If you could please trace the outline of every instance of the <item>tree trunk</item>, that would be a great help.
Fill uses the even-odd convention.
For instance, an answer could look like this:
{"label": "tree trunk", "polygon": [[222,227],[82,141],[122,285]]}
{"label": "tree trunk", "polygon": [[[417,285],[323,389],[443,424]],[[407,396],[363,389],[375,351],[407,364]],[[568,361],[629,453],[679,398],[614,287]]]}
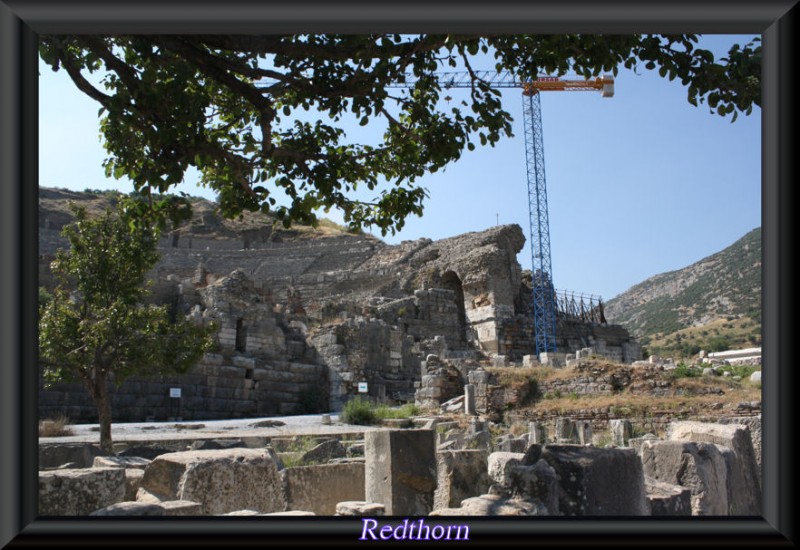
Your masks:
{"label": "tree trunk", "polygon": [[109,453],[113,453],[113,448],[111,432],[112,415],[110,397],[108,393],[106,381],[104,376],[99,376],[95,383],[94,397],[98,412],[100,431],[100,445],[103,450]]}

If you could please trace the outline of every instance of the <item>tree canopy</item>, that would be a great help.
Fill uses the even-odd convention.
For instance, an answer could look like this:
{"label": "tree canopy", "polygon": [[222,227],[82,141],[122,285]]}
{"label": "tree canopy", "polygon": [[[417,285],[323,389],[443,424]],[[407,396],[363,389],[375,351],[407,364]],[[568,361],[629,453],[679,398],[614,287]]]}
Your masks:
{"label": "tree canopy", "polygon": [[[477,69],[507,70],[525,80],[543,74],[591,77],[625,68],[642,67],[685,85],[690,104],[706,103],[713,113],[734,118],[760,104],[760,47],[758,40],[731,48],[726,58],[717,61],[711,52],[697,48],[697,35],[327,35],[215,36],[42,36],[39,55],[55,70],[65,69],[77,87],[100,104],[100,127],[109,156],[105,163],[107,175],[129,177],[140,194],[168,193],[193,165],[201,172],[201,183],[217,192],[222,213],[230,218],[246,210],[270,212],[287,225],[293,222],[316,223],[315,211],[339,207],[351,229],[375,225],[385,234],[400,229],[409,214],[421,214],[426,193],[417,179],[459,159],[465,148],[493,144],[511,133],[510,116],[503,107],[499,92],[479,76]],[[448,90],[435,74],[455,67],[471,72],[473,84],[466,99],[455,106],[441,102]],[[381,124],[383,136],[367,144],[349,140],[342,126],[347,120]],[[152,200],[147,207],[161,219],[178,211],[181,204]],[[389,88],[407,75],[413,76],[414,84],[407,89]],[[355,192],[364,189],[374,193],[374,200],[361,200]],[[102,85],[94,84],[89,73],[102,71]],[[495,67],[472,66],[489,58]],[[318,120],[307,122],[301,111],[308,111]]]}
{"label": "tree canopy", "polygon": [[146,295],[145,276],[160,258],[156,250],[158,231],[141,224],[130,224],[126,214],[107,211],[102,217],[90,218],[84,209],[75,208],[75,222],[65,227],[63,233],[70,243],[69,251],[60,250],[51,266],[59,282],[52,294],[40,291],[39,351],[46,383],[77,380],[82,382],[98,408],[101,432],[101,447],[111,451],[111,405],[107,386],[110,381],[118,385],[133,374],[141,376],[187,372],[212,344],[210,326],[205,328],[183,319],[171,319],[167,307],[144,304]]}

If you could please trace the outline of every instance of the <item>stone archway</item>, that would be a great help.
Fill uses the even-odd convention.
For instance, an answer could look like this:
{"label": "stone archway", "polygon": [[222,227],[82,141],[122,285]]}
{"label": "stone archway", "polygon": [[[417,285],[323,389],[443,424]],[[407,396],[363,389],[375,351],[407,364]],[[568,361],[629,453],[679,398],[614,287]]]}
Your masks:
{"label": "stone archway", "polygon": [[466,340],[466,334],[467,320],[465,308],[465,299],[462,282],[458,275],[453,271],[447,271],[442,275],[441,282],[441,288],[454,291],[454,299],[458,312],[459,334],[462,340]]}

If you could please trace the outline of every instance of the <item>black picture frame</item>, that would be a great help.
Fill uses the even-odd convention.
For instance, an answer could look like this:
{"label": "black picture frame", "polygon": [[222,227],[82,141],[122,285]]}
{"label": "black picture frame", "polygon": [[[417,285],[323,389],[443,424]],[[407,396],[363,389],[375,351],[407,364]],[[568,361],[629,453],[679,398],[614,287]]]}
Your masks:
{"label": "black picture frame", "polygon": [[764,512],[761,518],[693,518],[684,520],[544,518],[540,520],[469,518],[471,546],[609,546],[702,544],[712,546],[788,545],[796,539],[793,525],[794,483],[792,445],[794,373],[790,353],[794,283],[791,277],[794,167],[795,54],[793,38],[798,26],[796,1],[738,2],[659,0],[648,2],[585,2],[574,0],[468,2],[448,3],[443,0],[333,3],[307,0],[288,2],[179,2],[175,0],[102,2],[89,1],[0,0],[0,277],[0,546],[139,546],[159,542],[185,547],[317,544],[327,546],[359,544],[360,520],[337,518],[285,518],[273,521],[245,518],[108,520],[72,518],[37,520],[37,430],[36,327],[38,139],[37,35],[51,33],[182,33],[349,32],[381,31],[404,32],[589,32],[598,33],[669,32],[762,34],[763,43],[762,164],[763,314],[763,458]]}

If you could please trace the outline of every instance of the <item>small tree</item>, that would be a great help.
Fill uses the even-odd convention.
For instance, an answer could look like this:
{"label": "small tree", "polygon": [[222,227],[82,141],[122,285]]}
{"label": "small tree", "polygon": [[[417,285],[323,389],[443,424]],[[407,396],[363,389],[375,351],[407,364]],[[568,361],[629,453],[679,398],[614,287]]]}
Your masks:
{"label": "small tree", "polygon": [[72,206],[76,219],[62,233],[70,242],[70,251],[59,250],[51,267],[59,282],[51,298],[40,302],[39,347],[46,382],[81,380],[98,409],[101,447],[108,452],[112,451],[111,427],[112,415],[108,383],[119,385],[131,375],[154,375],[186,372],[211,345],[211,330],[182,319],[171,322],[167,307],[144,304],[146,295],[145,276],[160,258],[156,250],[159,230],[140,223],[132,223],[124,209],[93,218],[88,217],[85,209]]}

